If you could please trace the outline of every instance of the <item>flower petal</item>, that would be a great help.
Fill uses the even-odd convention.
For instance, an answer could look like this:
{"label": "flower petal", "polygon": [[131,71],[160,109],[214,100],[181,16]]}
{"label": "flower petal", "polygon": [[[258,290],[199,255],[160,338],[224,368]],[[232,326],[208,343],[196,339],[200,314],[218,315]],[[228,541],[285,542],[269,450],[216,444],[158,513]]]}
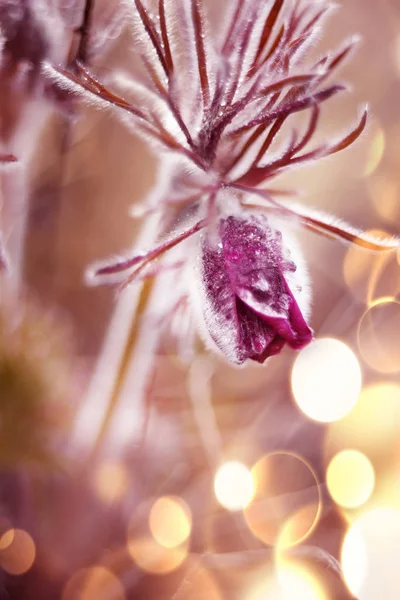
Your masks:
{"label": "flower petal", "polygon": [[230,216],[219,221],[220,242],[213,246],[206,234],[202,239],[201,278],[201,299],[202,311],[207,332],[220,351],[231,361],[240,364],[249,359],[262,363],[269,357],[280,352],[286,342],[293,348],[300,348],[311,340],[312,334],[286,281],[285,273],[292,274],[297,267],[284,255],[280,233],[271,228],[264,216],[252,216],[246,218]]}
{"label": "flower petal", "polygon": [[201,329],[207,341],[211,340],[227,359],[237,364],[242,364],[247,358],[263,362],[268,348],[275,336],[275,332],[264,322],[244,303],[237,297],[232,287],[226,267],[222,244],[212,247],[206,234],[201,238],[201,247],[200,296],[201,317],[204,321],[205,329]]}
{"label": "flower petal", "polygon": [[300,348],[311,340],[312,334],[286,281],[285,273],[293,273],[296,269],[296,265],[285,256],[280,233],[270,227],[265,216],[253,216],[248,219],[240,219],[233,217],[221,221],[221,235],[227,271],[235,294],[265,323],[281,338],[294,348]]}

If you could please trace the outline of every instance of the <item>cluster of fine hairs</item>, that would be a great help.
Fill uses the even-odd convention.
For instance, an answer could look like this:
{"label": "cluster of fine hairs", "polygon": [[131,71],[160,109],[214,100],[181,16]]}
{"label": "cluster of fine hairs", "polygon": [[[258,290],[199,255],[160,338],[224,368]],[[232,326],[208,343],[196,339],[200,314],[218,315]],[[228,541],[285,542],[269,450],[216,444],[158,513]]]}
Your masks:
{"label": "cluster of fine hairs", "polygon": [[[182,242],[205,229],[208,242],[196,252],[204,266],[199,269],[203,287],[207,285],[204,264],[208,243],[221,248],[225,243],[221,236],[224,220],[233,216],[267,213],[271,221],[279,219],[278,231],[283,231],[285,219],[329,237],[340,238],[374,251],[398,248],[398,239],[377,239],[330,217],[284,201],[290,191],[273,188],[269,182],[286,170],[344,150],[359,138],[366,126],[367,110],[363,111],[358,123],[338,140],[312,145],[322,105],[346,87],[328,81],[352,50],[355,38],[336,51],[310,61],[307,53],[331,7],[331,3],[302,0],[237,0],[227,5],[218,31],[212,31],[207,21],[202,0],[158,0],[154,15],[141,0],[126,3],[127,15],[140,59],[135,78],[120,74],[112,78],[114,85],[123,89],[112,91],[77,58],[71,70],[46,62],[43,69],[55,86],[79,95],[98,106],[114,108],[127,125],[143,135],[159,151],[163,175],[162,194],[153,194],[144,206],[144,214],[161,211],[168,214],[167,225],[159,233],[170,237],[143,252],[94,265],[88,274],[91,282],[113,281],[123,273],[122,286],[149,274],[149,265]],[[226,289],[212,292],[213,316],[220,323],[227,293],[236,307],[229,319],[235,319],[235,339],[239,339],[247,326],[250,333],[260,326],[258,311],[252,313],[252,326],[237,308],[247,291],[237,289],[232,279],[244,278],[243,265],[257,256],[249,241],[237,270],[226,253],[221,263],[225,276]],[[266,254],[251,267],[263,281],[260,288],[251,293],[267,299],[269,287],[282,290],[287,287],[282,278],[283,241],[279,260]],[[281,296],[281,317],[288,324],[288,306],[301,301],[288,292]],[[266,300],[262,338],[271,327],[271,302]],[[292,116],[305,112],[304,129],[290,128]],[[171,234],[171,216],[186,225],[180,232]],[[264,361],[266,349],[259,353],[253,349],[248,356]],[[254,230],[261,235],[262,224],[255,215]],[[187,256],[180,256],[179,267],[187,263]],[[305,279],[296,286],[300,290],[308,285]],[[254,282],[248,278],[243,287],[251,288]],[[281,347],[282,337],[278,335],[278,342],[274,351]],[[272,280],[271,270],[283,281]],[[299,340],[293,339],[293,347],[301,347]],[[306,301],[302,312],[308,312]]]}
{"label": "cluster of fine hairs", "polygon": [[[395,246],[395,241],[382,242],[365,237],[357,231],[282,204],[275,197],[286,192],[265,186],[284,170],[344,150],[358,138],[365,128],[367,116],[366,109],[356,126],[339,140],[308,149],[318,124],[322,103],[346,88],[327,81],[348,56],[355,43],[354,38],[336,52],[324,55],[312,65],[307,64],[306,54],[331,6],[328,2],[239,0],[228,5],[220,32],[212,35],[207,25],[202,0],[159,0],[157,14],[152,16],[141,0],[129,1],[129,15],[141,61],[141,69],[134,78],[119,78],[127,93],[136,95],[133,103],[106,87],[78,60],[73,72],[46,63],[44,68],[57,84],[101,106],[114,107],[149,140],[155,142],[164,162],[171,153],[180,160],[179,171],[165,191],[164,204],[184,209],[195,207],[203,219],[176,239],[148,253],[98,271],[98,275],[121,271],[152,259],[212,221],[222,211],[230,211],[226,206],[233,197],[243,205],[247,204],[249,195],[255,195],[268,209],[299,218],[308,228],[360,244],[373,250]],[[288,134],[283,125],[295,114],[306,111],[309,116],[304,132],[293,130]],[[148,206],[149,211],[160,207]]]}

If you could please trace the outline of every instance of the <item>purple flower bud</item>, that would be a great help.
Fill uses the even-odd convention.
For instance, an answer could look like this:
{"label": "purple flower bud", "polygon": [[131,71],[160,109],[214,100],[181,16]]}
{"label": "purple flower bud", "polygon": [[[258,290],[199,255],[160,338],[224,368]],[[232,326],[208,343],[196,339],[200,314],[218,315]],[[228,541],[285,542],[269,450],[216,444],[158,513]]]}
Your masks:
{"label": "purple flower bud", "polygon": [[264,216],[255,214],[247,216],[230,216],[220,219],[218,227],[218,243],[213,246],[206,232],[201,239],[201,306],[207,332],[221,352],[232,362],[240,364],[249,359],[262,363],[270,356],[278,354],[286,343],[292,348],[300,349],[312,340],[312,332],[306,322],[298,303],[304,299],[304,285],[308,282],[300,280],[296,265],[288,257],[288,251],[283,245],[281,233],[272,227]]}

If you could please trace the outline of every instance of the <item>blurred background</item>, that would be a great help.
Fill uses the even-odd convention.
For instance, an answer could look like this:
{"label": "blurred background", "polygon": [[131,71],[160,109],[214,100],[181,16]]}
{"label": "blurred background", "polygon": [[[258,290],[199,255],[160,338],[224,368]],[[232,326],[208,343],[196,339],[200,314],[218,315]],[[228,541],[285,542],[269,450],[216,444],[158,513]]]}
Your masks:
{"label": "blurred background", "polygon": [[[400,253],[372,253],[300,230],[299,237],[312,279],[314,344],[297,354],[287,349],[262,367],[254,364],[236,370],[198,345],[192,361],[185,365],[168,335],[162,336],[148,386],[142,381],[151,342],[143,313],[152,285],[130,288],[117,298],[114,287],[88,287],[83,280],[87,264],[130,248],[138,237],[146,244],[145,222],[130,216],[131,206],[144,200],[156,179],[156,160],[144,142],[112,115],[47,89],[37,68],[24,72],[23,60],[67,62],[74,30],[82,23],[83,2],[76,0],[39,2],[0,0],[0,28],[13,34],[4,41],[0,106],[2,151],[15,153],[24,164],[1,172],[2,235],[14,269],[1,276],[0,357],[0,598],[83,600],[266,600],[395,599],[399,588],[400,509]],[[321,138],[342,134],[367,102],[371,111],[367,132],[349,150],[283,176],[278,183],[302,191],[301,203],[338,216],[362,229],[395,236],[400,230],[400,111],[400,5],[394,0],[345,0],[330,17],[313,52],[317,56],[357,33],[362,37],[357,50],[336,78],[350,85],[351,92],[332,99],[322,112]],[[95,3],[88,63],[101,80],[135,69],[134,44],[116,1],[99,0]],[[214,25],[223,17],[224,2],[209,0],[208,7]]]}

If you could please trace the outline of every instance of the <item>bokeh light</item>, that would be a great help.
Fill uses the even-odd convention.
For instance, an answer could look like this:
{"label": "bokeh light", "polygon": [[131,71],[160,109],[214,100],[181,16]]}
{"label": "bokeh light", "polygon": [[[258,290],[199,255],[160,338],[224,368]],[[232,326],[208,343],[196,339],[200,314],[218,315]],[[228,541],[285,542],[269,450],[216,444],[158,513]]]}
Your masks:
{"label": "bokeh light", "polygon": [[[346,283],[353,297],[361,302],[371,305],[378,297],[387,296],[394,296],[400,289],[400,274],[394,253],[392,252],[371,253],[353,243],[348,249],[343,264],[343,275]],[[382,230],[373,229],[366,233],[378,238],[387,238],[389,234]]]}
{"label": "bokeh light", "polygon": [[[349,526],[341,557],[347,582],[359,600],[400,598],[400,435],[400,317],[400,252],[374,252],[330,238],[329,227],[318,234],[276,212],[266,198],[218,184],[218,178],[256,185],[257,165],[251,177],[241,177],[262,146],[272,143],[258,167],[277,160],[304,141],[304,158],[340,148],[339,139],[357,125],[360,102],[369,104],[368,126],[357,144],[322,161],[307,161],[260,186],[288,208],[298,201],[306,214],[380,235],[400,235],[400,0],[347,0],[336,14],[328,15],[328,29],[314,32],[313,17],[332,3],[319,0],[197,0],[211,21],[205,24],[205,60],[201,55],[201,17],[192,24],[196,2],[165,0],[166,22],[156,17],[158,0],[142,0],[163,47],[164,67],[174,66],[171,87],[153,49],[149,64],[139,65],[141,53],[151,42],[131,1],[135,31],[132,39],[124,2],[101,0],[5,0],[1,5],[2,152],[15,152],[19,162],[14,170],[3,169],[0,187],[0,245],[10,257],[10,271],[1,275],[2,308],[17,306],[26,294],[45,304],[44,312],[65,313],[72,340],[64,395],[58,366],[34,344],[39,386],[23,359],[18,370],[20,408],[9,393],[6,363],[0,389],[5,411],[0,410],[1,511],[10,521],[0,521],[1,593],[20,600],[344,600],[345,594],[336,593],[335,565],[324,549],[336,556]],[[95,260],[121,260],[171,239],[213,207],[214,190],[220,217],[265,215],[270,225],[282,231],[285,263],[298,266],[287,282],[296,296],[304,264],[311,276],[299,296],[312,294],[312,314],[304,317],[320,339],[299,354],[288,347],[261,366],[250,360],[238,368],[216,353],[204,334],[204,301],[193,279],[201,280],[202,232],[153,261],[121,295],[117,285],[88,288],[82,280],[83,270]],[[81,98],[44,79],[40,60],[12,60],[13,47],[18,54],[44,54],[43,61],[71,71],[96,92],[83,70],[93,70],[105,84],[140,108],[147,74],[152,99],[143,109],[156,127],[179,128],[180,111],[191,135],[179,130],[180,148],[165,149],[160,161],[128,110],[94,110],[88,90]],[[230,125],[226,120],[252,85],[253,61],[238,61],[242,85],[234,90],[235,63],[228,58],[230,45],[237,59],[245,37],[254,56],[263,27],[254,20],[230,23],[236,7],[244,17],[272,10],[264,37],[265,45],[254,66],[273,56],[256,85],[263,87],[294,74],[293,84],[254,105],[260,117],[277,107],[280,135],[272,123],[232,136],[251,113],[247,108]],[[217,119],[227,135],[215,157],[208,131],[198,135],[204,107],[207,120]],[[339,54],[355,31],[363,38],[354,52]],[[136,222],[127,218],[130,203],[143,206]],[[242,149],[244,159],[228,174],[228,162]],[[301,111],[286,120],[285,104],[294,102]],[[260,135],[252,152],[243,147],[256,129]],[[7,426],[7,404],[14,408],[15,430]],[[281,60],[280,48],[291,46],[290,62]],[[221,119],[214,106],[220,96],[226,102]],[[203,152],[198,166],[188,166],[195,151]],[[341,100],[341,82],[355,91]],[[13,353],[12,340],[2,348],[5,358]],[[38,337],[52,333],[38,326],[31,330]],[[321,101],[321,116],[313,100],[319,88]],[[336,63],[332,78],[318,77]],[[292,232],[305,254],[292,247]],[[165,43],[170,32],[172,64]],[[162,88],[174,95],[169,106]],[[222,94],[220,88],[227,81],[231,89]],[[64,399],[70,410],[64,419]],[[79,46],[79,65],[73,56]]]}
{"label": "bokeh light", "polygon": [[334,501],[338,504],[346,508],[355,508],[365,503],[370,497],[373,491],[375,482],[375,476],[374,469],[369,459],[361,452],[354,450],[344,450],[336,455],[329,464],[327,471],[327,483],[328,489]]}
{"label": "bokeh light", "polygon": [[100,565],[77,571],[69,580],[65,586],[61,600],[126,600],[126,595],[123,587],[116,575],[104,566]]}
{"label": "bokeh light", "polygon": [[291,600],[295,598],[298,600],[327,600],[322,586],[312,573],[304,567],[290,562],[286,561],[282,564],[278,565],[278,580],[285,600]]}
{"label": "bokeh light", "polygon": [[219,503],[225,508],[231,511],[235,511],[243,509],[251,502],[254,492],[254,483],[251,471],[245,465],[238,461],[228,461],[221,465],[215,476],[214,485],[215,494]]}
{"label": "bokeh light", "polygon": [[317,477],[309,465],[300,457],[294,454],[283,452],[278,452],[262,457],[253,467],[252,472],[255,488],[254,499],[244,511],[247,524],[254,535],[266,544],[284,548],[292,546],[304,540],[313,530],[319,518],[321,507],[321,497]]}
{"label": "bokeh light", "polygon": [[104,462],[98,466],[94,473],[94,486],[97,493],[101,500],[107,504],[115,502],[121,499],[127,491],[129,479],[129,475],[124,465],[118,462],[109,460]]}
{"label": "bokeh light", "polygon": [[265,572],[251,587],[243,596],[243,600],[329,600],[322,585],[315,575],[303,565],[295,562],[279,558],[273,573],[267,575]]}
{"label": "bokeh light", "polygon": [[368,181],[368,192],[374,208],[377,214],[386,221],[390,223],[397,221],[400,217],[399,186],[398,181],[393,178],[390,174],[386,173],[373,176]]}
{"label": "bokeh light", "polygon": [[358,594],[362,586],[367,571],[368,565],[366,547],[362,534],[356,521],[347,532],[342,548],[341,555],[342,570],[348,589],[355,594]]}
{"label": "bokeh light", "polygon": [[397,600],[399,596],[400,582],[399,558],[400,552],[400,511],[388,508],[380,507],[364,513],[351,527],[346,535],[342,550],[341,558],[344,577],[351,592],[360,600],[376,600],[380,598],[387,600]]}
{"label": "bokeh light", "polygon": [[364,171],[364,176],[369,176],[376,170],[380,163],[382,159],[384,153],[385,147],[385,134],[382,128],[375,122],[374,131],[369,143],[366,160]]}
{"label": "bokeh light", "polygon": [[400,414],[400,386],[393,383],[381,382],[364,387],[357,403],[353,410],[340,421],[330,425],[325,441],[325,448],[329,460],[337,451],[347,447],[359,450],[373,459],[383,457],[392,452],[398,441]]}
{"label": "bokeh light", "polygon": [[192,523],[190,509],[182,499],[173,497],[163,497],[156,500],[151,509],[149,519],[149,525],[152,534],[157,543],[168,548],[173,548],[183,543],[190,536]]}
{"label": "bokeh light", "polygon": [[3,534],[0,540],[0,565],[4,571],[12,575],[20,575],[28,571],[32,566],[34,562],[36,553],[35,543],[29,533],[21,529],[10,529]]}
{"label": "bokeh light", "polygon": [[[312,533],[317,525],[322,507],[321,497],[317,502],[316,498],[312,502],[292,511],[283,522],[280,529],[276,532],[275,539],[275,546],[280,549],[284,549],[289,548],[300,543],[309,537]],[[273,539],[271,535],[271,540]]]}
{"label": "bokeh light", "polygon": [[158,575],[166,574],[172,572],[182,565],[188,554],[187,544],[182,544],[176,547],[168,548],[158,543],[152,536],[148,535],[137,536],[130,533],[128,537],[128,550],[132,559],[139,568],[148,573],[152,573]]}
{"label": "bokeh light", "polygon": [[350,348],[341,341],[330,338],[323,338],[315,341],[303,349],[298,355],[295,361],[292,372],[292,387],[295,400],[299,407],[309,418],[321,422],[332,422],[342,418],[353,408],[356,403],[361,390],[362,380],[361,368],[356,357]]}
{"label": "bokeh light", "polygon": [[14,539],[15,531],[14,529],[10,527],[5,530],[2,534],[0,538],[0,550],[3,550],[9,547]]}
{"label": "bokeh light", "polygon": [[400,492],[399,469],[399,457],[397,452],[397,456],[389,456],[387,461],[382,465],[377,475],[376,487],[372,499],[368,504],[368,508],[374,508],[379,506],[394,509],[400,511]]}
{"label": "bokeh light", "polygon": [[370,368],[385,374],[394,373],[400,371],[400,346],[399,342],[400,320],[400,303],[391,299],[384,299],[373,304],[366,312],[363,316],[360,322],[358,332],[358,342],[361,355]]}

